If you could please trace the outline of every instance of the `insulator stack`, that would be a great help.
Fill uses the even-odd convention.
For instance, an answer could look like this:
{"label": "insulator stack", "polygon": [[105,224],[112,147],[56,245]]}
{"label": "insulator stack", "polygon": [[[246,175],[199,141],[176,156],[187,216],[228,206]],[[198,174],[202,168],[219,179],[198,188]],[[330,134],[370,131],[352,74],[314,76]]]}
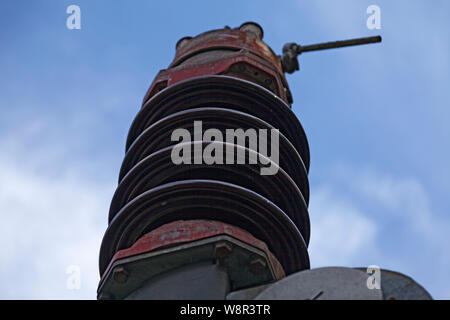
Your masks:
{"label": "insulator stack", "polygon": [[[300,270],[309,269],[307,246],[310,238],[310,225],[307,207],[309,199],[308,173],[310,156],[308,144],[303,128],[290,107],[292,100],[279,57],[262,41],[263,29],[255,23],[246,23],[235,29],[227,28],[207,32],[192,38],[183,38],[176,44],[176,56],[168,69],[159,72],[145,96],[142,106],[130,128],[126,144],[126,152],[119,175],[119,184],[111,202],[108,227],[101,245],[99,298],[125,298],[152,278],[193,262],[207,261],[212,254],[214,263],[220,262],[228,273],[231,289],[239,289],[275,280]],[[234,164],[205,163],[194,150],[203,150],[213,141],[195,138],[195,122],[201,122],[202,130],[218,129],[225,138],[228,129],[256,130],[266,129],[269,134],[275,128],[279,133],[279,162],[275,163],[247,141],[244,146],[236,142],[214,141],[217,145],[223,147],[225,157],[227,152],[233,151]],[[188,143],[192,164],[174,164],[171,156],[178,142],[171,139],[172,132],[180,128],[188,131],[193,139]],[[275,175],[262,175],[260,170],[270,164],[279,168]],[[236,266],[248,265],[249,274],[244,277]],[[265,160],[265,164],[249,162],[252,157]],[[237,163],[238,154],[245,154],[245,163]],[[268,138],[267,150],[271,150],[272,141]]]}

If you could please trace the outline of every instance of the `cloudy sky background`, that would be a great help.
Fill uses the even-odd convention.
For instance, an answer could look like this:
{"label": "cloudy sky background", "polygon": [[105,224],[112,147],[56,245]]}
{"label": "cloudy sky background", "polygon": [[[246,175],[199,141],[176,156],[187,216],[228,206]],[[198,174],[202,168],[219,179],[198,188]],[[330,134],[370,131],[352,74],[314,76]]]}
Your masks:
{"label": "cloudy sky background", "polygon": [[[311,233],[310,254],[312,267],[335,265],[358,267],[374,264],[407,274],[423,285],[436,298],[450,298],[450,199],[450,127],[449,52],[450,38],[449,1],[438,1],[221,1],[113,1],[8,1],[0,3],[0,242],[0,299],[95,299],[98,280],[98,253],[102,236],[107,226],[107,215],[124,151],[126,134],[147,89],[159,69],[167,67],[174,55],[175,43],[182,37],[227,25],[235,27],[248,20],[259,22],[265,30],[264,40],[278,53],[284,43],[295,41],[303,44],[382,34],[382,44],[304,54],[300,58],[301,71],[288,77],[294,100],[293,109],[305,128],[311,147]],[[66,9],[71,3],[81,6],[81,30],[68,30]],[[371,3],[381,6],[381,30],[368,30],[366,9]],[[81,289],[67,289],[67,268],[72,265],[80,266]]]}

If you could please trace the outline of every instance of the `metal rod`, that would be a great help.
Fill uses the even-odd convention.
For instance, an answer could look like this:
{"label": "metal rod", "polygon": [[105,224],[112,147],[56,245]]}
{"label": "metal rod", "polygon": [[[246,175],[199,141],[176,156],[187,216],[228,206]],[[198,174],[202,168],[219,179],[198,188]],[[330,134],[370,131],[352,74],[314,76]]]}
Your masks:
{"label": "metal rod", "polygon": [[304,46],[298,46],[297,53],[299,54],[303,52],[322,50],[336,48],[351,46],[382,42],[381,36],[374,36],[372,37],[368,37],[346,40],[330,42],[315,44]]}

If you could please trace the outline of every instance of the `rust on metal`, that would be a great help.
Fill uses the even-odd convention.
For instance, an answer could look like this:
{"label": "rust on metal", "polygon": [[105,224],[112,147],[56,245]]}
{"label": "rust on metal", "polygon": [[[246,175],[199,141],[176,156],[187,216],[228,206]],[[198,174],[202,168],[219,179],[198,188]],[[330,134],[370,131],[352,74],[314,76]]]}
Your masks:
{"label": "rust on metal", "polygon": [[[130,128],[126,144],[126,154],[121,167],[118,186],[111,203],[108,226],[101,245],[99,267],[102,279],[99,288],[99,297],[122,297],[140,286],[140,282],[173,267],[191,263],[192,259],[214,259],[228,266],[234,289],[261,284],[310,267],[307,249],[310,236],[310,224],[308,211],[309,193],[308,173],[310,158],[309,145],[303,128],[291,108],[292,99],[284,73],[281,60],[263,40],[263,30],[257,23],[247,22],[238,27],[212,30],[193,37],[184,37],[177,42],[175,58],[168,68],[159,72],[146,93],[143,103]],[[237,165],[204,164],[186,165],[175,164],[170,160],[174,145],[170,133],[179,128],[192,132],[194,121],[201,121],[205,129],[216,129],[223,133],[230,129],[275,130],[279,132],[278,146],[280,158],[276,163],[248,144],[243,146],[233,142],[219,143],[226,149],[245,154],[245,161],[251,156],[263,160],[278,171],[272,176],[259,174],[263,164],[250,164],[249,160]],[[212,141],[188,142],[191,147],[203,147]],[[237,266],[245,261],[247,266],[242,275]],[[274,275],[269,277],[269,268]]]}
{"label": "rust on metal", "polygon": [[176,55],[169,68],[159,72],[143,99],[143,106],[154,95],[168,86],[189,78],[206,75],[227,75],[251,81],[265,87],[277,95],[287,103],[292,103],[292,98],[282,67],[280,59],[262,39],[263,33],[262,28],[256,23],[248,22],[235,29],[227,28],[209,31],[193,37],[185,37],[179,40],[176,47]]}
{"label": "rust on metal", "polygon": [[[134,243],[131,247],[118,251],[111,260],[103,275],[107,274],[109,269],[113,266],[115,261],[153,251],[162,249],[168,246],[191,242],[220,235],[227,235],[243,242],[264,252],[269,259],[272,268],[277,279],[283,278],[285,274],[283,267],[275,256],[269,249],[266,244],[249,233],[242,229],[222,222],[211,220],[179,220],[164,225],[146,234]],[[215,251],[222,259],[232,251],[231,245],[220,241],[215,247]],[[125,282],[128,276],[128,272],[122,267],[116,267],[113,269],[114,279],[119,282]],[[259,258],[256,258],[250,267],[253,270],[265,265],[265,262]]]}

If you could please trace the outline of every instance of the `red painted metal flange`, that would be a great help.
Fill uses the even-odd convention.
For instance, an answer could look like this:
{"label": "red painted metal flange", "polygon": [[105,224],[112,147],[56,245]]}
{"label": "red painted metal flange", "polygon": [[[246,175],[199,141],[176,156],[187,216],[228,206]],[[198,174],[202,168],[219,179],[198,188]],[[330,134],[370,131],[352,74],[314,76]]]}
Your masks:
{"label": "red painted metal flange", "polygon": [[227,75],[251,81],[266,88],[276,94],[287,103],[292,103],[292,97],[282,68],[280,59],[262,39],[262,28],[254,23],[246,23],[235,29],[227,28],[209,31],[192,38],[188,37],[182,38],[177,44],[176,56],[168,69],[160,71],[149,88],[143,100],[143,105],[156,93],[173,84],[193,77],[205,75]]}
{"label": "red painted metal flange", "polygon": [[127,258],[170,246],[171,247],[184,243],[191,242],[220,235],[227,235],[243,242],[264,252],[266,255],[274,273],[276,279],[280,279],[284,277],[285,273],[279,261],[269,249],[265,243],[242,229],[222,222],[211,220],[179,220],[164,225],[143,236],[130,247],[116,252],[102,276],[102,280],[117,260]]}

